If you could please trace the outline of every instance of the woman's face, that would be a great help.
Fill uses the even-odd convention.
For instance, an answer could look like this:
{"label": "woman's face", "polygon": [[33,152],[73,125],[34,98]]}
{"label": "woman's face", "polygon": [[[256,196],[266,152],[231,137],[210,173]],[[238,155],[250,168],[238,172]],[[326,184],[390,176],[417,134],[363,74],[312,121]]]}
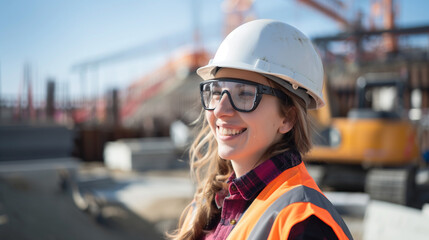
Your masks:
{"label": "woman's face", "polygon": [[[213,110],[205,111],[206,118],[218,144],[218,153],[221,158],[225,159],[232,160],[237,164],[245,164],[255,166],[269,147],[281,139],[283,134],[291,130],[293,126],[287,118],[280,113],[278,99],[274,96],[264,94],[261,101],[255,110],[247,113],[235,111],[230,102],[228,95],[224,94],[217,107]],[[216,74],[216,78],[237,78],[254,82],[269,86],[269,82],[266,78],[259,74],[252,72],[233,69],[223,68]]]}

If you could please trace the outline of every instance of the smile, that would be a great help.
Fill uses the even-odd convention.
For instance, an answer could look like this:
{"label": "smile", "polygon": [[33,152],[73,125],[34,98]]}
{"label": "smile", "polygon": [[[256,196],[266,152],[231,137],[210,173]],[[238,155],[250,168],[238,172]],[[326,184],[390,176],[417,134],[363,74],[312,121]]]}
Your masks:
{"label": "smile", "polygon": [[233,136],[238,135],[242,133],[247,130],[246,128],[242,129],[232,129],[228,128],[218,127],[218,132],[220,135],[227,136]]}

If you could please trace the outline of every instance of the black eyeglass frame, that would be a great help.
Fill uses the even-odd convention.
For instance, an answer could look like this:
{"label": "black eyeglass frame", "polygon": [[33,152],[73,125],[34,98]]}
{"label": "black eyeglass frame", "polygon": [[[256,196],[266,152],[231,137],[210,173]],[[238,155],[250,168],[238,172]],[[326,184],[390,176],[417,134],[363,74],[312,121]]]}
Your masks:
{"label": "black eyeglass frame", "polygon": [[255,110],[259,104],[262,98],[262,95],[265,94],[275,96],[282,100],[288,102],[289,98],[283,91],[265,85],[250,81],[241,79],[233,78],[219,78],[215,79],[204,81],[200,83],[200,93],[202,105],[205,110],[213,110],[216,108],[209,108],[205,105],[204,101],[203,90],[204,85],[214,82],[234,82],[239,83],[256,86],[257,92],[256,90],[256,95],[254,101],[253,106],[250,110],[246,110],[240,109],[236,107],[233,101],[230,93],[228,90],[224,90],[221,92],[221,96],[219,100],[220,101],[225,93],[228,95],[230,103],[235,110],[241,112],[251,112]]}

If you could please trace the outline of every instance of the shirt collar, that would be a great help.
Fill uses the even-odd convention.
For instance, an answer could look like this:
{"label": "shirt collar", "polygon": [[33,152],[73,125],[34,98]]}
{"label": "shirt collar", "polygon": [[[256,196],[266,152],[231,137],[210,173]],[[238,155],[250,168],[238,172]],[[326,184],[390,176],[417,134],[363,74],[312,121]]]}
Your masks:
{"label": "shirt collar", "polygon": [[[290,168],[298,165],[302,162],[301,157],[298,151],[294,149],[292,149],[279,154],[265,161],[254,169],[250,171],[244,175],[238,178],[236,178],[235,172],[229,177],[227,182],[234,185],[238,191],[241,196],[247,201],[252,200],[256,197],[258,193],[264,189],[266,185],[274,179],[284,171]],[[215,197],[218,207],[222,207],[223,199],[228,195],[228,191],[225,189],[217,193]]]}

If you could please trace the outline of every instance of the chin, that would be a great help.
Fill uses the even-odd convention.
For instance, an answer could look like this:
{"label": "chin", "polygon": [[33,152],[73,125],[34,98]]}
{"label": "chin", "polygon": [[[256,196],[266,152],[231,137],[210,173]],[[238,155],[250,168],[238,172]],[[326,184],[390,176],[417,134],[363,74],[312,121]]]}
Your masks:
{"label": "chin", "polygon": [[218,150],[218,154],[220,158],[230,160],[235,158],[233,157],[237,155],[236,154],[234,150],[235,149],[227,149],[219,148]]}
{"label": "chin", "polygon": [[246,154],[241,151],[237,149],[231,149],[227,148],[223,149],[221,148],[219,149],[218,150],[218,154],[220,158],[227,160],[231,160],[240,161],[240,159],[249,159],[248,155],[246,158]]}
{"label": "chin", "polygon": [[218,151],[218,154],[220,158],[228,160],[231,160],[231,154],[222,152],[223,151]]}

